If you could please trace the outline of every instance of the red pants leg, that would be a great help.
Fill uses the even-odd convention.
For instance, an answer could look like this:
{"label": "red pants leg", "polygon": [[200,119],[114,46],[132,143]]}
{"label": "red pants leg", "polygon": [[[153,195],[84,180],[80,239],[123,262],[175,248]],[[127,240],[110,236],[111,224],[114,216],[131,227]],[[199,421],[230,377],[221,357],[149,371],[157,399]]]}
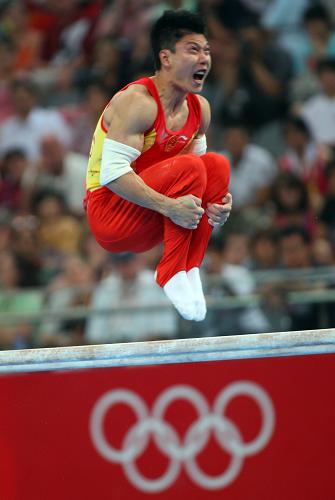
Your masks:
{"label": "red pants leg", "polygon": [[[208,202],[222,204],[222,198],[227,195],[230,177],[230,167],[229,160],[224,156],[214,153],[208,153],[200,157],[206,167],[207,177],[207,183],[205,191],[202,198],[202,205],[205,210]],[[208,217],[204,214],[197,229],[192,232],[192,236],[188,254],[187,265],[186,271],[195,267],[199,267],[204,257],[213,228],[208,222]]]}
{"label": "red pants leg", "polygon": [[[87,210],[88,221],[93,234],[99,243],[108,250],[114,252],[130,251],[141,252],[151,248],[163,240],[164,244],[164,253],[157,269],[157,281],[161,287],[176,273],[186,269],[188,253],[193,231],[174,224],[170,219],[166,218],[155,212],[124,200],[106,188],[103,188],[92,192],[89,196]],[[174,198],[188,194],[192,194],[202,199],[206,187],[207,179],[205,164],[199,157],[190,154],[175,157],[150,167],[140,174],[144,181],[155,190],[170,197]]]}

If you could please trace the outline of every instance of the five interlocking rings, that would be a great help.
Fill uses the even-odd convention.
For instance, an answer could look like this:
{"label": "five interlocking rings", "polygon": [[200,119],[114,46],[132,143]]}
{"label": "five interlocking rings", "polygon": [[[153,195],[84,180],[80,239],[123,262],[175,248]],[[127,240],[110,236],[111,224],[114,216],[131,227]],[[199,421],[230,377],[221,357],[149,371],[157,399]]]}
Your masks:
{"label": "five interlocking rings", "polygon": [[[91,436],[96,449],[106,460],[123,465],[124,471],[130,482],[141,491],[154,493],[163,491],[172,485],[177,478],[183,464],[189,476],[195,484],[210,490],[221,489],[227,486],[235,480],[242,467],[244,458],[256,454],[265,447],[272,435],[275,421],[273,404],[267,393],[258,385],[249,381],[240,381],[231,384],[218,394],[211,411],[207,402],[203,395],[191,386],[185,385],[177,385],[164,390],[155,402],[150,413],[142,398],[132,391],[124,389],[118,389],[107,392],[96,403],[91,414],[90,425]],[[254,400],[259,405],[262,416],[262,426],[257,437],[249,442],[243,442],[242,436],[234,422],[224,415],[230,401],[237,396],[246,396]],[[115,405],[122,403],[127,405],[133,410],[137,418],[135,425],[126,433],[120,449],[115,448],[107,441],[104,431],[104,422],[107,412]],[[210,437],[212,431],[220,447],[233,456],[227,468],[221,475],[211,476],[202,471],[196,461],[196,456],[203,451]],[[151,434],[156,445],[161,452],[170,458],[170,463],[163,475],[157,479],[148,479],[140,473],[135,463],[148,444]],[[163,419],[168,406],[176,400],[185,400],[193,405],[199,417],[189,428],[182,440],[170,423]]]}

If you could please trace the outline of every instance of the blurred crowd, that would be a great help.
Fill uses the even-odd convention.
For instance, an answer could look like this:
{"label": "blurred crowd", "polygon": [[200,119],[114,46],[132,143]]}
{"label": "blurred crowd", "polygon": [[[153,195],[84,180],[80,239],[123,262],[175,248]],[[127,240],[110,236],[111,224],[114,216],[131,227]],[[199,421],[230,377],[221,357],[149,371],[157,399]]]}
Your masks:
{"label": "blurred crowd", "polygon": [[[320,313],[313,303],[287,305],[282,296],[289,292],[333,289],[335,280],[330,280],[335,252],[335,3],[331,0],[119,0],[0,0],[0,314],[0,347],[8,348],[171,338],[178,336],[218,335],[320,327]],[[154,73],[148,35],[150,26],[164,10],[182,8],[201,13],[207,19],[212,56],[212,70],[203,92],[212,106],[212,125],[207,138],[209,149],[229,156],[231,163],[231,191],[234,202],[233,213],[224,228],[214,232],[202,269],[209,303],[259,293],[266,297],[266,303],[241,306],[229,310],[213,306],[203,324],[183,323],[169,307],[161,290],[153,285],[155,267],[160,257],[161,247],[141,255],[110,255],[97,245],[90,234],[82,208],[87,160],[94,128],[104,107],[113,94],[131,80]],[[327,280],[297,279],[259,285],[254,276],[259,271],[280,272],[330,268]],[[327,326],[335,326],[331,303],[326,305]],[[37,315],[47,308],[50,313],[41,320],[27,320],[24,315]],[[64,318],[61,313],[66,307],[79,312]],[[78,314],[90,308],[90,315]]]}

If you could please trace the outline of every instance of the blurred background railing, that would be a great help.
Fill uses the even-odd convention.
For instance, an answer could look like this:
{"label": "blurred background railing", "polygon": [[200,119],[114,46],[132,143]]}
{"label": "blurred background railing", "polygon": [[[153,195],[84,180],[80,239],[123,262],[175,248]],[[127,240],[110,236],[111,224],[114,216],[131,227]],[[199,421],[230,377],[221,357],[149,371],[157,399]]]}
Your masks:
{"label": "blurred background railing", "polygon": [[[46,347],[55,346],[167,339],[224,335],[325,328],[332,328],[335,324],[335,316],[333,304],[335,300],[335,267],[286,271],[258,271],[249,273],[253,283],[252,292],[240,293],[230,288],[230,281],[218,276],[203,276],[207,299],[208,311],[205,321],[198,323],[185,321],[180,318],[163,294],[158,294],[146,304],[132,299],[132,295],[121,298],[113,293],[113,286],[107,283],[103,291],[106,301],[97,301],[97,288],[92,286],[62,287],[55,291],[51,291],[45,288],[30,288],[23,291],[11,290],[0,293],[0,340],[2,348]],[[74,299],[84,295],[88,298],[85,304]],[[149,291],[155,288],[150,280],[146,286]],[[71,301],[61,303],[61,299],[71,297]],[[147,293],[144,287],[143,294]]]}

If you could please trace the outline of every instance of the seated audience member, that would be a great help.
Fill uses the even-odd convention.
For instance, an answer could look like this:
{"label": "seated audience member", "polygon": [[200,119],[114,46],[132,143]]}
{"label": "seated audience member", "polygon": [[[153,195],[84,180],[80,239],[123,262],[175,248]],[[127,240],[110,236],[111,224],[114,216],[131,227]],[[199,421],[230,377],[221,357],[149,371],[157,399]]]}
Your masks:
{"label": "seated audience member", "polygon": [[291,115],[287,118],[285,126],[285,134],[286,150],[283,155],[279,158],[278,163],[281,170],[293,173],[307,185],[308,192],[310,196],[310,202],[317,208],[320,203],[320,199],[325,193],[327,189],[327,181],[325,173],[325,169],[327,157],[330,153],[326,148],[315,142],[312,138],[309,128],[303,118]]}
{"label": "seated audience member", "polygon": [[31,18],[28,3],[23,0],[14,0],[16,1],[1,2],[0,32],[5,33],[12,40],[14,48],[13,61],[16,73],[21,74],[32,71],[41,65],[40,51],[41,47],[42,39],[41,33],[31,25]]}
{"label": "seated audience member", "polygon": [[62,144],[69,145],[71,141],[70,130],[65,121],[57,110],[40,108],[38,104],[38,91],[34,84],[26,80],[14,80],[11,85],[11,100],[15,111],[14,115],[6,119],[0,126],[0,153],[4,154],[9,150],[15,148],[22,149],[30,160],[34,160],[38,159],[40,152],[40,143],[43,136],[47,133],[56,135]]}
{"label": "seated audience member", "polygon": [[72,214],[80,216],[83,212],[83,198],[85,194],[85,185],[87,161],[87,157],[83,155],[66,150],[60,140],[53,134],[43,135],[41,142],[41,154],[39,160],[30,166],[25,172],[23,180],[25,188],[27,192],[27,197],[33,198],[35,193],[42,190],[52,190],[64,198],[67,206]]}
{"label": "seated audience member", "polygon": [[38,243],[37,233],[38,229],[38,221],[36,217],[30,214],[18,214],[13,217],[11,221],[11,249],[15,257],[18,268],[21,276],[20,285],[22,287],[28,288],[39,287],[43,284],[43,261]]}
{"label": "seated audience member", "polygon": [[72,254],[63,257],[60,272],[50,282],[46,289],[46,298],[44,306],[52,313],[59,311],[65,310],[65,314],[52,316],[42,322],[39,333],[39,343],[45,347],[50,346],[76,345],[85,343],[84,332],[86,323],[85,318],[71,319],[66,319],[66,309],[78,307],[88,307],[90,303],[95,277],[92,269],[85,260],[78,255]]}
{"label": "seated audience member", "polygon": [[103,83],[104,87],[108,90],[109,94],[105,104],[106,105],[112,95],[123,86],[123,82],[121,76],[125,69],[122,65],[124,62],[124,55],[121,50],[121,44],[113,37],[106,35],[97,38],[94,42],[92,60],[88,61],[86,65],[78,69],[74,76],[74,84],[80,89],[87,90],[93,84],[98,81]]}
{"label": "seated audience member", "polygon": [[330,146],[335,146],[335,58],[321,59],[317,66],[317,72],[321,87],[321,91],[306,101],[301,108],[301,115],[307,123],[311,132],[313,138],[316,142]]}
{"label": "seated audience member", "polygon": [[62,197],[57,193],[50,191],[39,191],[36,195],[33,201],[33,209],[38,219],[37,237],[38,245],[43,256],[50,256],[54,255],[57,260],[59,256],[74,254],[80,251],[83,229],[80,222],[74,216],[67,213],[67,208]]}
{"label": "seated audience member", "polygon": [[295,174],[288,172],[284,172],[278,176],[272,186],[271,202],[274,212],[272,219],[274,229],[282,229],[288,226],[294,225],[303,227],[307,231],[309,235],[314,235],[316,230],[316,222],[315,215],[309,203],[307,188],[303,181],[298,178]]}
{"label": "seated audience member", "polygon": [[[154,272],[143,268],[142,259],[140,255],[128,253],[111,254],[111,268],[107,270],[107,274],[98,284],[93,294],[91,306],[91,315],[88,321],[85,335],[88,343],[143,341],[156,339],[173,338],[176,334],[176,315],[170,307],[162,290],[152,286]],[[135,310],[122,310],[123,307],[131,307]],[[99,314],[98,309],[105,309],[105,313]],[[151,311],[144,309],[139,309],[148,305]],[[163,309],[158,308],[163,305]]]}
{"label": "seated audience member", "polygon": [[326,7],[320,4],[307,6],[303,16],[303,30],[301,36],[300,43],[287,48],[292,55],[296,72],[301,73],[309,71],[314,72],[320,59],[326,57],[335,57],[335,35],[329,13]]}
{"label": "seated audience member", "polygon": [[250,242],[250,269],[263,271],[264,270],[272,270],[278,268],[279,261],[278,260],[278,238],[276,232],[270,229],[262,229],[255,232],[252,236]]}
{"label": "seated audience member", "polygon": [[[287,226],[279,235],[279,242],[280,260],[283,271],[291,271],[308,270],[314,266],[312,251],[311,239],[307,232],[301,227],[297,226]],[[291,322],[291,330],[306,330],[318,328],[318,311],[317,304],[308,301],[305,303],[288,303],[287,306]],[[309,291],[315,288],[317,289],[324,288],[324,284],[316,283],[307,277],[294,277],[288,278],[280,284],[282,290],[287,292],[298,291]]]}
{"label": "seated audience member", "polygon": [[261,23],[264,28],[274,34],[279,45],[288,51],[293,56],[296,50],[299,50],[301,43],[301,39],[303,35],[303,18],[305,11],[309,4],[310,0],[295,0],[293,3],[292,0],[272,0],[266,3],[265,7],[261,15]]}
{"label": "seated audience member", "polygon": [[96,125],[103,110],[110,98],[111,93],[108,90],[106,86],[98,82],[94,82],[86,86],[84,94],[83,101],[78,104],[63,107],[61,110],[62,115],[65,118],[71,129],[72,143],[71,141],[70,151],[77,154],[88,156],[90,149],[93,135]]}
{"label": "seated audience member", "polygon": [[[239,118],[245,121],[252,131],[253,141],[262,146],[266,147],[277,156],[281,149],[281,130],[279,125],[286,113],[288,102],[288,84],[292,74],[292,62],[288,53],[269,37],[255,16],[252,16],[242,22],[238,32],[242,45],[242,56],[239,68],[240,78],[239,94],[244,93],[244,97]],[[225,115],[223,114],[223,125],[225,122]]]}
{"label": "seated audience member", "polygon": [[[211,23],[214,27],[211,43],[213,47],[213,71],[212,76],[205,88],[205,92],[213,105],[214,121],[224,127],[230,122],[237,120],[246,124],[250,129],[254,142],[267,148],[277,156],[281,149],[281,130],[279,124],[285,115],[288,103],[288,86],[292,71],[292,63],[290,57],[286,51],[276,44],[274,38],[269,37],[253,13],[236,20],[236,26],[227,27],[227,23],[223,22],[223,27],[212,15]],[[224,9],[218,5],[218,9],[226,13],[226,1]],[[232,7],[237,3],[233,0],[230,3]]]}
{"label": "seated audience member", "polygon": [[[314,264],[311,252],[311,239],[307,231],[303,227],[296,225],[291,225],[282,229],[282,230],[279,234],[279,247],[281,268],[285,270],[296,269],[305,269],[312,268]],[[302,289],[304,288],[304,284],[302,284]]]}
{"label": "seated audience member", "polygon": [[[43,302],[43,295],[41,290],[33,289],[21,289],[23,277],[16,258],[14,254],[9,251],[0,253],[0,313],[4,313],[29,314],[41,311]],[[17,321],[8,323],[2,321],[0,327],[0,348],[12,349],[33,347],[36,333],[36,326],[35,322],[23,319],[18,319]]]}
{"label": "seated audience member", "polygon": [[[215,300],[224,301],[225,298],[241,297],[252,294],[255,290],[255,284],[253,280],[252,274],[245,266],[236,263],[235,257],[232,262],[232,254],[221,238],[216,237],[212,237],[207,250],[203,266],[205,289],[206,296],[209,304],[215,305]],[[232,308],[226,307],[222,308],[215,306],[215,308],[210,307],[205,321],[201,328],[203,332],[202,335],[210,336],[221,335],[255,333],[265,332],[270,330],[270,326],[264,314],[258,306],[242,306]],[[199,329],[199,325],[194,325],[194,328]]]}
{"label": "seated audience member", "polygon": [[11,37],[5,35],[0,31],[0,123],[2,123],[14,113],[14,107],[10,97],[10,88],[11,82],[15,76],[16,73],[15,68],[15,44]]}
{"label": "seated audience member", "polygon": [[239,122],[226,127],[224,134],[225,153],[230,157],[231,161],[230,184],[230,192],[232,193],[234,201],[234,211],[243,209],[249,206],[259,207],[267,200],[269,188],[277,174],[277,167],[273,157],[267,150],[255,144],[251,143],[249,133],[247,127]]}
{"label": "seated audience member", "polygon": [[[329,267],[334,266],[335,262],[334,247],[329,239],[322,237],[318,237],[313,240],[312,245],[312,257],[313,261],[316,266],[325,266]],[[335,276],[334,279],[335,282]]]}
{"label": "seated audience member", "polygon": [[19,212],[23,212],[26,207],[26,193],[24,189],[23,182],[24,173],[29,169],[29,163],[23,150],[19,149],[13,149],[8,151],[4,155],[0,163],[0,201],[1,209],[7,209],[10,213]]}
{"label": "seated audience member", "polygon": [[328,190],[323,202],[319,215],[318,224],[318,228],[321,234],[330,240],[331,244],[335,247],[335,162],[331,161],[327,167],[326,172],[328,184]]}
{"label": "seated audience member", "polygon": [[83,236],[81,240],[81,246],[80,253],[83,257],[89,266],[93,271],[95,277],[98,281],[100,279],[109,259],[109,252],[101,247],[96,241],[91,233],[85,225]]}

